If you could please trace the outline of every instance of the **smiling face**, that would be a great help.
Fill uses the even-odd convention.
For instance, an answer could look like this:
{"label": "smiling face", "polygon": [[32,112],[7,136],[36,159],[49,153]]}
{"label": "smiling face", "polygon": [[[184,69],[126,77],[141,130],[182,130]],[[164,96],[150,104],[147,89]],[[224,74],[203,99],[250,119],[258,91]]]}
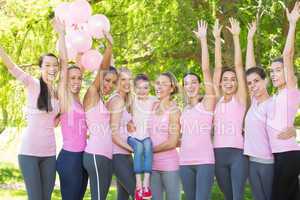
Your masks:
{"label": "smiling face", "polygon": [[156,79],[155,84],[155,91],[156,95],[160,100],[166,98],[170,98],[171,95],[174,90],[174,85],[173,87],[170,78],[164,75],[161,75]]}
{"label": "smiling face", "polygon": [[246,77],[248,88],[251,96],[256,97],[256,98],[266,93],[267,93],[267,80],[262,79],[260,75],[256,73],[252,73],[246,76],[248,77]]}
{"label": "smiling face", "polygon": [[52,56],[44,56],[40,64],[41,75],[43,80],[47,83],[54,81],[57,75],[59,69],[59,65],[58,60],[56,57]]}
{"label": "smiling face", "polygon": [[76,68],[72,68],[68,70],[68,88],[72,94],[78,94],[80,91],[82,83],[82,74],[80,70],[81,69]]}
{"label": "smiling face", "polygon": [[131,91],[131,86],[132,78],[130,72],[124,71],[122,72],[120,72],[118,82],[118,90],[119,92],[127,94],[128,93]]}
{"label": "smiling face", "polygon": [[271,65],[270,71],[270,75],[272,82],[273,86],[277,88],[283,87],[286,83],[285,79],[283,63],[281,62],[273,62]]}
{"label": "smiling face", "polygon": [[197,97],[199,93],[200,84],[198,78],[194,75],[188,74],[190,75],[185,76],[184,79],[184,90],[186,94],[188,97],[189,98]]}
{"label": "smiling face", "polygon": [[222,92],[227,95],[231,95],[235,93],[237,90],[237,78],[235,73],[231,71],[225,71],[222,76],[220,85],[221,85]]}
{"label": "smiling face", "polygon": [[141,99],[146,99],[149,95],[150,89],[150,85],[149,81],[142,80],[138,80],[137,82],[136,80],[135,87],[135,92],[138,98]]}
{"label": "smiling face", "polygon": [[114,72],[108,72],[104,75],[103,80],[102,91],[103,95],[107,95],[111,93],[115,87],[117,83],[118,77],[116,73]]}

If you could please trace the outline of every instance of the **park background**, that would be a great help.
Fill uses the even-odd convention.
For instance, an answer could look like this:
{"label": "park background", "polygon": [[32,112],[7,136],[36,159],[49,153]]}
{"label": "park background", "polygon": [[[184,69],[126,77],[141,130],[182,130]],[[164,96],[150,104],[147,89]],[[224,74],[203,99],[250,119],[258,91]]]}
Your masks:
{"label": "park background", "polygon": [[[214,41],[211,30],[216,18],[220,19],[220,24],[227,25],[229,17],[234,16],[241,22],[241,47],[245,58],[247,31],[247,24],[256,18],[258,19],[257,32],[255,38],[255,54],[257,63],[268,70],[271,60],[281,55],[288,30],[288,23],[284,10],[285,6],[291,10],[296,0],[286,0],[282,1],[276,0],[90,0],[93,10],[93,14],[100,13],[106,15],[111,23],[111,30],[114,40],[113,54],[116,67],[126,66],[132,70],[134,74],[145,73],[153,80],[158,73],[165,71],[171,71],[177,78],[180,83],[184,73],[190,71],[201,73],[199,62],[201,58],[199,45],[192,32],[196,27],[197,20],[202,19],[206,20],[209,24],[208,38],[211,68],[214,66]],[[38,57],[45,52],[53,52],[57,53],[56,46],[57,35],[52,28],[50,20],[53,16],[53,9],[62,1],[58,0],[0,0],[0,44],[20,67],[29,73],[39,77],[39,70],[37,64]],[[6,70],[0,60],[0,200],[26,200],[26,194],[17,163],[17,155],[21,132],[25,124],[22,108],[25,102],[24,88]],[[222,32],[223,60],[223,66],[233,66],[233,43],[231,34],[224,28]],[[295,58],[295,68],[300,69],[300,30],[298,25]],[[93,73],[86,73],[82,90],[84,92],[93,79]],[[223,199],[217,187],[213,188],[213,200],[219,200]],[[95,40],[93,46],[103,52],[104,48],[102,40]],[[57,143],[57,151],[59,151],[61,143],[59,127],[56,131]],[[60,199],[58,180],[53,199]],[[116,192],[113,186],[108,199],[115,199]],[[247,186],[245,200],[252,199],[249,187]],[[295,126],[300,126],[300,117],[296,118]],[[268,90],[272,93],[277,92],[270,86]],[[88,190],[86,199],[90,199]],[[181,97],[178,97],[177,101],[181,102]]]}

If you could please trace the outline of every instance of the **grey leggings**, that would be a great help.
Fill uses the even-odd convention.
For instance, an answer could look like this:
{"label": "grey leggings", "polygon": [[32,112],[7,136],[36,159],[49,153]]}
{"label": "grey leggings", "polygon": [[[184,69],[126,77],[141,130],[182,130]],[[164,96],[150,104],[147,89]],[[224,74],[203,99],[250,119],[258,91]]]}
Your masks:
{"label": "grey leggings", "polygon": [[256,162],[250,161],[249,168],[249,178],[252,192],[254,200],[271,200],[272,192],[273,177],[274,169],[274,165],[272,164],[264,164]]}
{"label": "grey leggings", "polygon": [[179,170],[177,171],[152,171],[151,182],[152,196],[152,200],[163,200],[164,198],[164,191],[166,194],[166,199],[169,200],[179,200],[180,198],[180,179]]}
{"label": "grey leggings", "polygon": [[186,199],[199,200],[209,200],[211,197],[211,190],[213,185],[214,179],[214,164],[203,164],[199,165],[186,165],[180,166],[180,174]]}
{"label": "grey leggings", "polygon": [[111,182],[113,169],[112,171],[112,160],[100,155],[90,154],[85,152],[83,155],[83,165],[86,170],[87,171],[90,178],[91,199],[94,200],[105,200],[107,196]]}
{"label": "grey leggings", "polygon": [[51,195],[53,191],[55,183],[56,171],[56,156],[45,157],[41,157],[25,155],[18,155],[19,164],[24,180],[28,196],[28,200],[51,200]]}
{"label": "grey leggings", "polygon": [[114,154],[113,157],[113,169],[114,173],[117,178],[117,200],[128,200],[130,195],[134,200],[135,185],[136,186],[134,170],[133,169],[133,160],[131,155],[119,154]]}
{"label": "grey leggings", "polygon": [[217,181],[219,186],[225,197],[225,200],[244,200],[244,193],[245,185],[248,175],[248,158],[243,154],[243,150],[234,148],[215,148],[215,172]]}

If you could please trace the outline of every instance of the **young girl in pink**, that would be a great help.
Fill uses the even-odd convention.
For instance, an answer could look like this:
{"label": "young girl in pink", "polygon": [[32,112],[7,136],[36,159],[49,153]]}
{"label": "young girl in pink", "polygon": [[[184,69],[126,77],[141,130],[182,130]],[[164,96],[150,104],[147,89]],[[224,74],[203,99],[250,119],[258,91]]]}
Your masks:
{"label": "young girl in pink", "polygon": [[[152,171],[152,142],[150,138],[148,128],[149,122],[149,118],[155,101],[155,97],[149,96],[150,88],[150,84],[149,80],[147,76],[143,74],[138,74],[134,80],[134,88],[136,96],[134,98],[132,104],[132,115],[133,119],[130,124],[128,124],[130,130],[132,125],[133,126],[131,131],[127,140],[128,143],[132,148],[134,152],[134,171],[136,175],[136,187],[135,198],[136,200],[149,199],[152,197],[150,186],[150,175]],[[142,174],[145,176],[142,182]]]}
{"label": "young girl in pink", "polygon": [[213,147],[211,138],[211,134],[213,117],[213,113],[215,105],[215,95],[212,78],[210,73],[209,64],[209,58],[207,40],[207,24],[204,20],[198,23],[198,29],[195,33],[201,44],[202,54],[202,69],[204,80],[203,79],[205,92],[204,97],[200,97],[199,93],[201,80],[197,74],[193,73],[188,73],[184,75],[183,80],[184,91],[187,99],[187,104],[184,108],[181,117],[181,128],[182,134],[180,150],[180,173],[184,191],[187,200],[188,199],[199,200],[210,199],[212,186],[214,179],[214,163],[215,163]]}

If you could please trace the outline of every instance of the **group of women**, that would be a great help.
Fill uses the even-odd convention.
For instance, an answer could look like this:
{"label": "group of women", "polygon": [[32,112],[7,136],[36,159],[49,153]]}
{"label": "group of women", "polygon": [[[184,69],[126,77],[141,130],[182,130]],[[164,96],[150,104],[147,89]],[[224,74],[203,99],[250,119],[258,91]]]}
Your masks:
{"label": "group of women", "polygon": [[[183,87],[186,103],[182,111],[171,98],[179,91],[176,79],[169,71],[158,75],[154,85],[157,102],[151,115],[151,126],[153,130],[150,134],[153,146],[153,160],[151,178],[152,200],[162,200],[165,192],[167,200],[180,200],[180,181],[187,200],[210,200],[214,176],[226,200],[244,200],[245,183],[249,178],[254,200],[300,200],[298,176],[300,172],[300,147],[296,140],[293,124],[300,101],[300,92],[297,88],[297,80],[294,74],[293,63],[296,24],[300,16],[300,5],[299,1],[291,12],[287,11],[289,29],[282,57],[271,62],[270,78],[277,93],[270,97],[267,90],[267,76],[263,68],[257,66],[255,61],[253,40],[256,28],[255,21],[249,25],[246,61],[246,73],[243,66],[240,42],[240,23],[231,17],[228,29],[232,34],[234,45],[234,67],[223,67],[221,56],[221,27],[216,20],[213,30],[215,41],[215,70],[211,76],[207,39],[207,24],[204,20],[198,23],[198,29],[194,32],[201,45],[201,52],[203,81],[197,73],[187,72],[183,78]],[[109,33],[105,33],[107,44],[102,63],[94,80],[86,92],[82,102],[79,95],[84,71],[79,64],[69,66],[65,42],[65,30],[62,23],[55,21],[54,27],[59,35],[59,58],[52,54],[46,54],[41,57],[39,62],[41,77],[37,79],[23,72],[0,47],[0,57],[10,73],[24,84],[27,90],[26,118],[27,126],[22,136],[22,142],[19,157],[19,163],[24,179],[29,200],[50,200],[54,186],[56,169],[59,175],[62,199],[67,200],[83,199],[89,178],[92,200],[106,199],[113,173],[116,177],[118,200],[134,198],[136,185],[131,154],[133,150],[127,142],[128,133],[127,125],[131,119],[130,105],[132,73],[126,68],[116,69],[110,65],[113,41]],[[54,128],[60,123],[63,140],[63,146],[56,160],[56,150]],[[58,87],[54,83],[59,70],[60,72]],[[203,85],[204,95],[199,95]]]}

